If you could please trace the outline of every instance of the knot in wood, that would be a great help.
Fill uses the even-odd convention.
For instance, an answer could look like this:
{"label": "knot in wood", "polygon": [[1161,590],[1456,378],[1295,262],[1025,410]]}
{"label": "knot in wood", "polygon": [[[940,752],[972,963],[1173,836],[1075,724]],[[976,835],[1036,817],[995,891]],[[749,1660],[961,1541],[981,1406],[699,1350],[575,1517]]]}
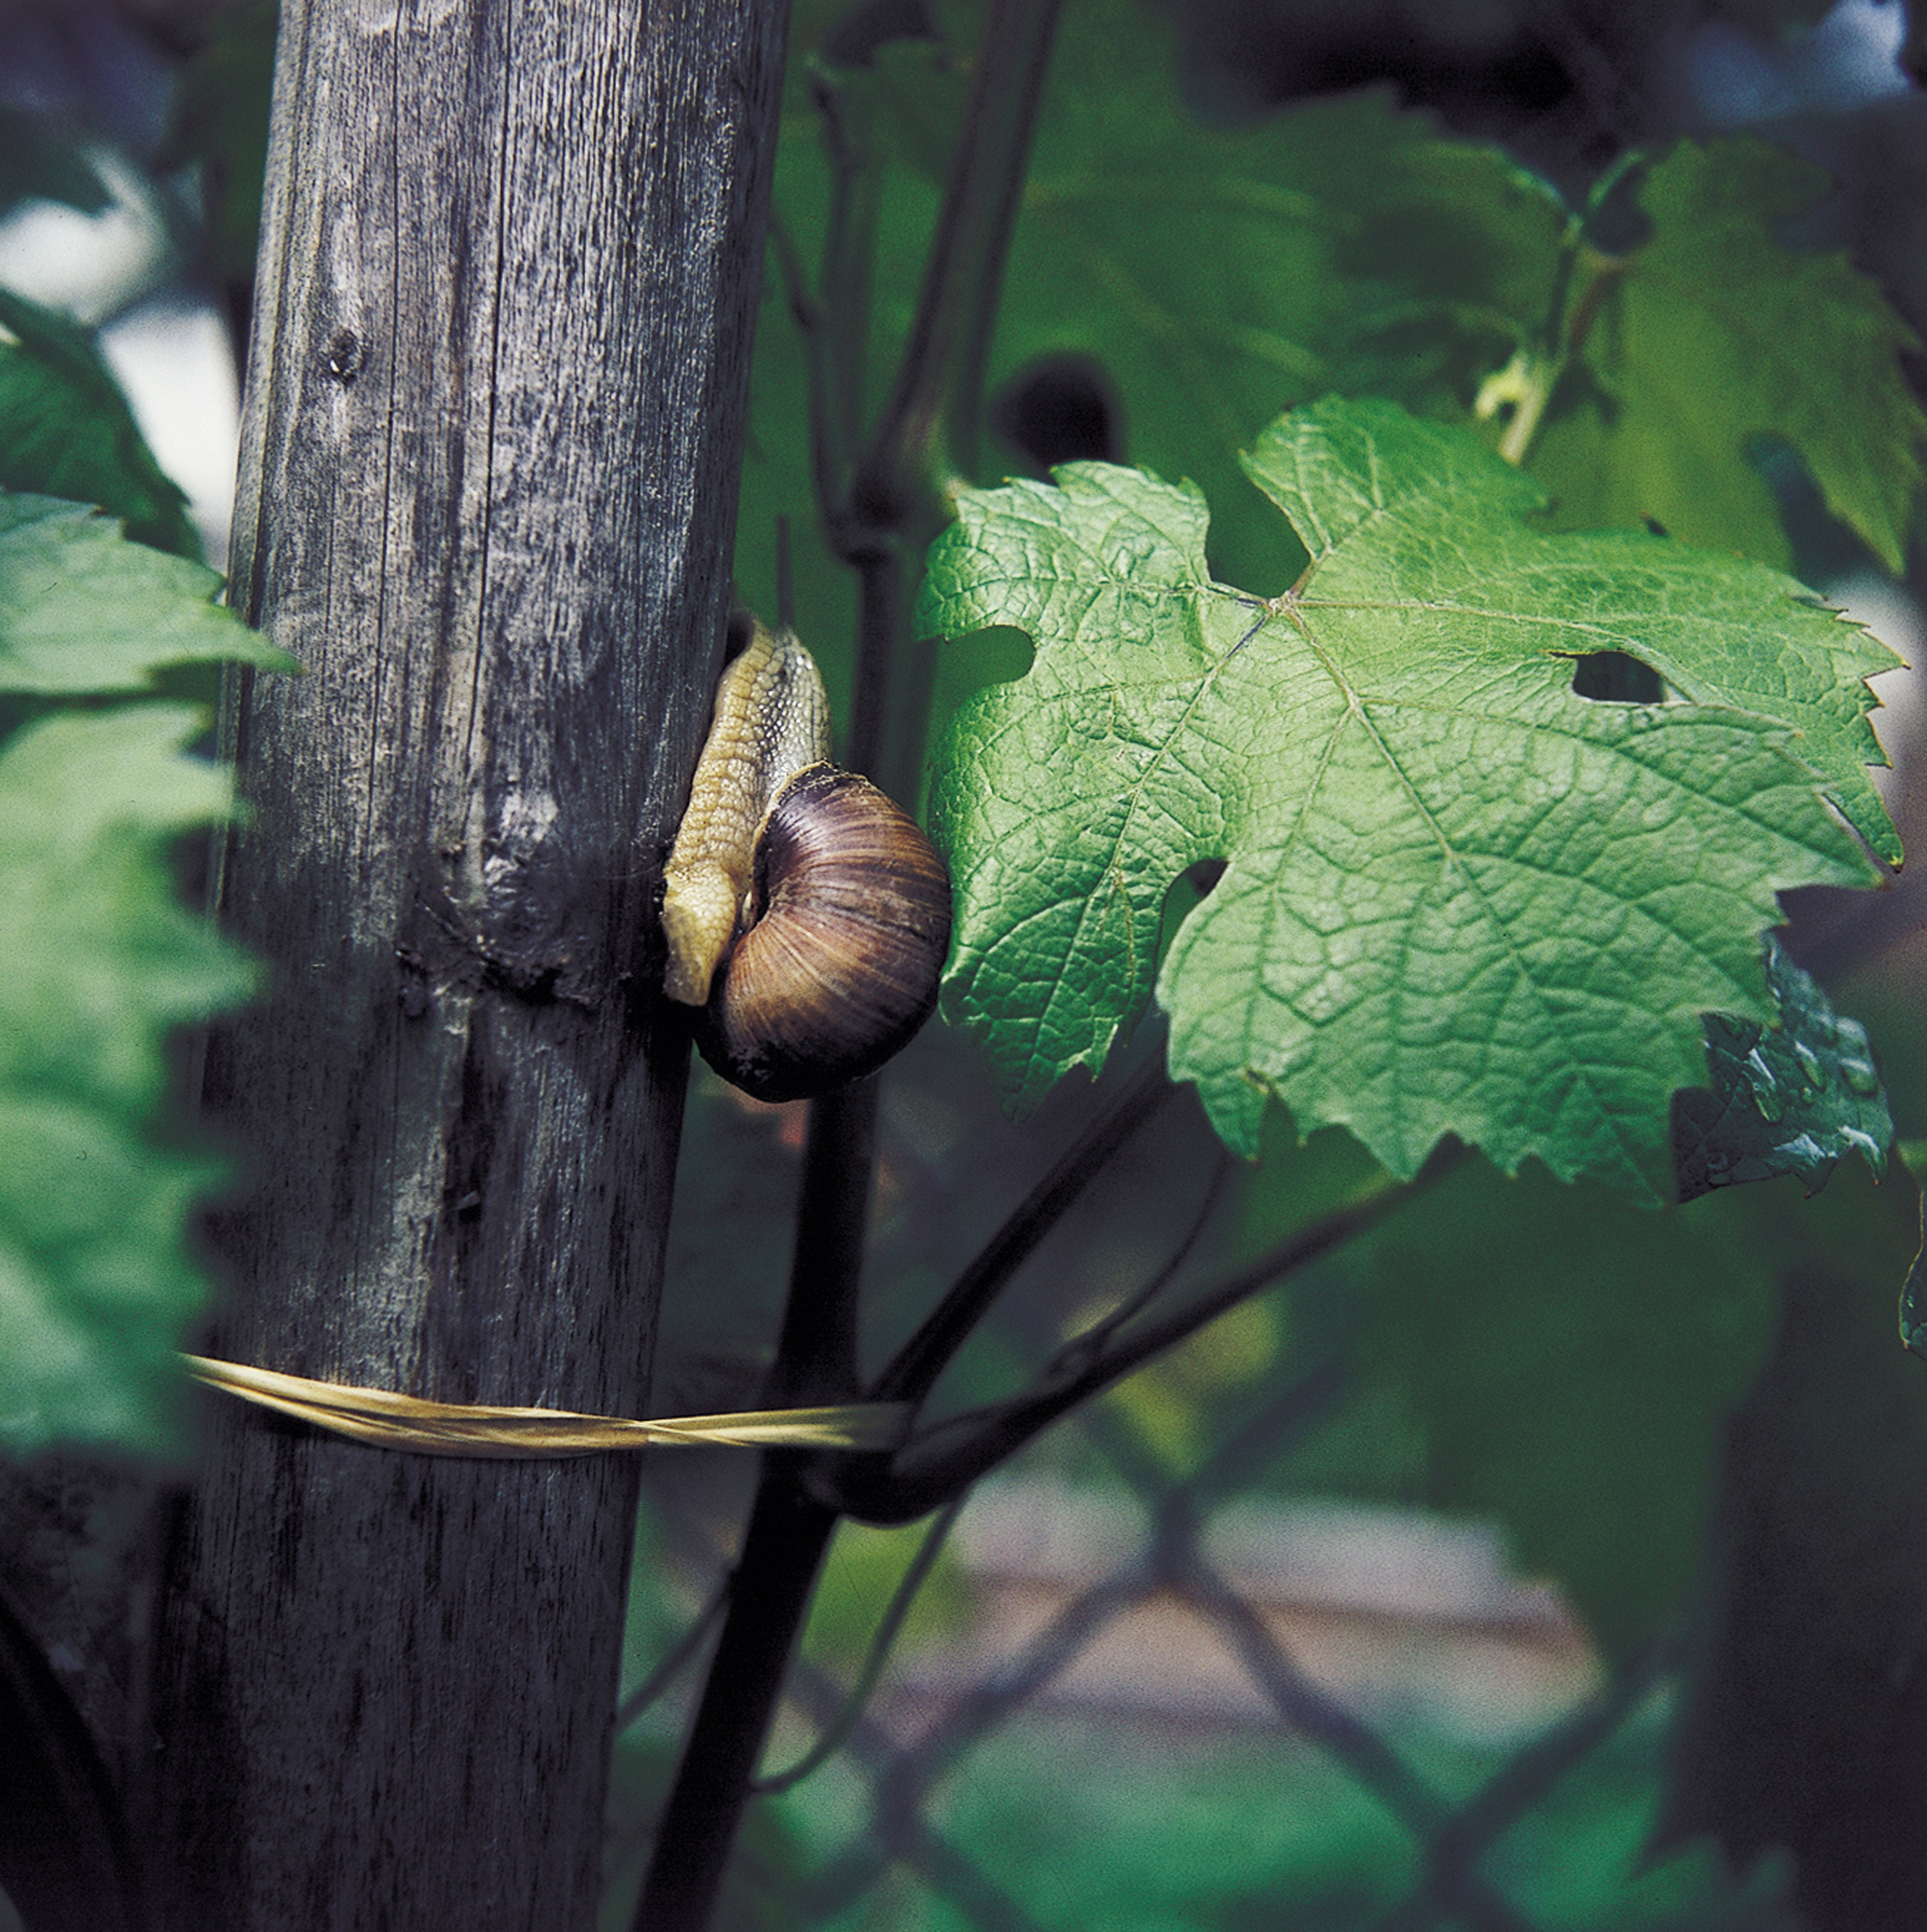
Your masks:
{"label": "knot in wood", "polygon": [[324,370],[328,377],[346,387],[352,385],[367,364],[367,352],[363,341],[353,330],[345,326],[337,329],[323,351]]}

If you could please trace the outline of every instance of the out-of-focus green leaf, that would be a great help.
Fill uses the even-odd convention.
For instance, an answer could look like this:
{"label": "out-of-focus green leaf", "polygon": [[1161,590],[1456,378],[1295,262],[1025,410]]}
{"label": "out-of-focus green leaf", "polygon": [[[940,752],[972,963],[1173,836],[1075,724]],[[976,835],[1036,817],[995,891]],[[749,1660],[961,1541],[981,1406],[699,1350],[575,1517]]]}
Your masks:
{"label": "out-of-focus green leaf", "polygon": [[1748,454],[1752,440],[1771,434],[1797,449],[1833,512],[1856,530],[1892,571],[1901,568],[1904,538],[1922,473],[1919,453],[1927,421],[1899,362],[1914,336],[1873,284],[1842,254],[1788,250],[1775,238],[1777,227],[1827,193],[1828,177],[1810,164],[1752,139],[1680,145],[1650,170],[1638,198],[1652,224],[1650,238],[1623,261],[1590,262],[1596,311],[1578,363],[1562,385],[1529,464],[1554,495],[1563,526],[1635,526],[1649,518],[1683,541],[1733,549],[1782,568],[1790,555],[1771,490]]}
{"label": "out-of-focus green leaf", "polygon": [[[1551,538],[1526,525],[1535,488],[1463,431],[1420,422],[1389,404],[1324,402],[1268,431],[1250,466],[1316,560],[1288,598],[1266,603],[1211,580],[1199,496],[1106,465],[1070,465],[1054,489],[1026,483],[971,496],[933,553],[923,628],[943,635],[1014,624],[1036,641],[1032,670],[969,702],[940,750],[931,813],[958,891],[949,1010],[978,1030],[1011,1103],[1027,1108],[1070,1066],[1098,1063],[1148,1004],[1161,911],[1173,880],[1200,860],[1228,860],[1224,875],[1181,927],[1156,980],[1176,1076],[1192,1079],[1226,1143],[1253,1152],[1266,1094],[1283,1100],[1302,1130],[1345,1125],[1395,1174],[1410,1175],[1446,1132],[1479,1144],[1506,1169],[1535,1154],[1563,1178],[1589,1173],[1652,1201],[1671,1197],[1668,1096],[1704,1078],[1703,1012],[1767,1016],[1758,934],[1776,917],[1776,890],[1801,880],[1869,883],[1872,868],[1787,748],[1787,727],[1818,720],[1799,746],[1877,837],[1887,821],[1857,761],[1872,754],[1865,687],[1842,686],[1840,651],[1866,658],[1866,640],[1775,573],[1632,532]],[[1614,650],[1641,658],[1698,702],[1639,706],[1590,702],[1571,689],[1572,657]],[[1771,715],[1732,708],[1734,684]]]}
{"label": "out-of-focus green leaf", "polygon": [[1462,410],[1482,370],[1501,361],[1546,304],[1564,212],[1552,193],[1488,146],[1442,140],[1426,116],[1398,110],[1388,90],[1309,100],[1248,128],[1204,126],[1179,101],[1164,22],[1131,0],[1073,0],[1065,14],[993,342],[993,382],[1045,355],[1078,351],[1098,360],[1121,392],[1129,460],[1164,476],[1197,482],[1214,506],[1212,560],[1221,575],[1267,593],[1285,588],[1299,563],[1239,478],[1236,455],[1281,409],[1330,391],[1389,394],[1425,414]]}
{"label": "out-of-focus green leaf", "polygon": [[205,1304],[208,1285],[186,1251],[189,1212],[219,1172],[208,1160],[163,1147],[152,1132],[166,1076],[162,1050],[168,1032],[244,999],[255,982],[251,968],[207,925],[176,904],[167,855],[173,838],[229,808],[226,776],[180,748],[203,728],[200,713],[187,706],[150,705],[48,718],[22,729],[0,752],[0,1450],[23,1456],[60,1440],[164,1448],[171,1441],[173,1352]]}
{"label": "out-of-focus green leaf", "polygon": [[292,661],[214,601],[220,584],[218,575],[198,563],[123,540],[118,524],[82,505],[37,496],[0,494],[0,691],[61,695],[135,692],[152,688],[156,672],[172,665],[234,660],[269,669],[292,669]]}
{"label": "out-of-focus green leaf", "polygon": [[[1216,574],[1269,595],[1284,588],[1302,561],[1236,476],[1236,452],[1278,410],[1324,392],[1392,396],[1419,413],[1468,422],[1484,375],[1540,350],[1569,223],[1558,196],[1490,145],[1449,139],[1380,92],[1311,99],[1244,128],[1203,125],[1178,100],[1165,22],[1129,0],[1076,0],[1065,10],[986,368],[992,391],[1066,356],[1101,370],[1121,406],[1124,451],[1153,473],[1197,482],[1214,505],[1210,556]],[[1567,528],[1656,522],[1678,537],[1785,566],[1788,556],[1771,493],[1748,456],[1758,438],[1777,437],[1801,453],[1833,508],[1893,563],[1920,475],[1916,446],[1927,425],[1896,360],[1909,334],[1872,284],[1840,257],[1783,248],[1775,225],[1815,198],[1823,180],[1808,164],[1753,140],[1677,147],[1644,182],[1650,238],[1623,260],[1585,256],[1579,282],[1589,328],[1530,455]],[[832,137],[800,79],[787,94],[776,190],[777,218],[826,346],[839,312],[863,317],[862,339],[824,348],[849,416],[839,448],[858,443],[893,369],[919,284],[975,26],[938,10],[936,38],[893,43],[820,82],[834,105]],[[773,604],[775,515],[787,514],[796,538],[799,623],[828,647],[833,687],[853,592],[801,538],[813,522],[805,358],[775,262],[767,277],[736,569],[754,602]],[[848,171],[842,274],[819,278],[837,178],[826,138]]]}
{"label": "out-of-focus green leaf", "polygon": [[[930,1528],[927,1522],[889,1530],[847,1522],[841,1525],[811,1605],[805,1640],[805,1654],[847,1676],[853,1675],[871,1653],[878,1622],[919,1553]],[[970,1586],[951,1547],[946,1544],[921,1585],[899,1635],[899,1643],[909,1646],[954,1634],[965,1624],[971,1605]]]}
{"label": "out-of-focus green leaf", "polygon": [[1430,1502],[1452,1511],[1496,1517],[1507,1530],[1521,1568],[1557,1580],[1608,1652],[1619,1654],[1663,1630],[1683,1611],[1693,1580],[1716,1484],[1724,1417],[1749,1386],[1772,1341],[1776,1306],[1770,1244],[1755,1240],[1749,1204],[1763,1190],[1735,1190],[1663,1216],[1639,1211],[1595,1186],[1561,1186],[1533,1167],[1509,1180],[1480,1162],[1408,1208],[1370,1244],[1371,1323],[1358,1348],[1367,1372],[1398,1390],[1425,1444]]}
{"label": "out-of-focus green leaf", "polygon": [[199,562],[199,540],[187,514],[185,495],[162,471],[148,449],[117,382],[87,331],[64,317],[0,289],[0,489],[94,504],[123,520],[132,540]]}
{"label": "out-of-focus green leaf", "polygon": [[1891,1296],[1919,1226],[1917,1190],[1903,1172],[1875,1186],[1857,1162],[1846,1165],[1823,1196],[1804,1202],[1790,1186],[1739,1191],[1761,1214],[1761,1241],[1782,1288],[1780,1332],[1770,1361],[1729,1427],[1720,1504],[1685,1702],[1674,1742],[1662,1844],[1713,1834],[1730,1861],[1742,1864],[1769,1846],[1789,1854],[1797,1876],[1792,1900],[1815,1927],[1894,1928],[1927,1922],[1927,1868],[1917,1855],[1920,1801],[1916,1774],[1927,1731],[1927,1685],[1915,1669],[1927,1642],[1927,1372],[1894,1343]]}
{"label": "out-of-focus green leaf", "polygon": [[1865,1029],[1855,1020],[1838,1016],[1818,984],[1770,936],[1767,955],[1769,988],[1779,1017],[1766,1028],[1719,1014],[1706,1016],[1710,1086],[1683,1090],[1674,1097],[1674,1157],[1681,1200],[1690,1200],[1715,1188],[1797,1174],[1812,1192],[1822,1188],[1840,1158],[1858,1152],[1877,1176],[1884,1171],[1893,1125]]}
{"label": "out-of-focus green leaf", "polygon": [[[1213,562],[1237,581],[1281,589],[1300,562],[1238,476],[1235,453],[1281,407],[1330,388],[1389,392],[1421,408],[1455,411],[1545,304],[1564,214],[1548,190],[1488,146],[1442,140],[1425,116],[1401,112],[1383,91],[1317,101],[1245,130],[1203,127],[1178,100],[1166,24],[1134,0],[1081,0],[1066,8],[1003,290],[987,375],[994,388],[1045,356],[1069,352],[1094,357],[1121,392],[1131,458],[1161,473],[1198,480],[1215,502]],[[937,38],[883,46],[864,68],[822,74],[833,134],[793,64],[777,166],[775,214],[817,302],[868,304],[868,337],[842,348],[840,388],[867,412],[880,402],[913,309],[981,22],[973,11],[943,9]],[[780,509],[799,540],[813,526],[802,342],[784,292],[777,250],[766,274],[736,563],[739,585],[766,607],[774,596],[772,520]],[[818,278],[836,180],[826,145],[841,149],[859,183],[848,205],[862,289],[826,290]],[[848,584],[820,584],[800,544],[796,584],[799,627],[841,636],[854,606]]]}

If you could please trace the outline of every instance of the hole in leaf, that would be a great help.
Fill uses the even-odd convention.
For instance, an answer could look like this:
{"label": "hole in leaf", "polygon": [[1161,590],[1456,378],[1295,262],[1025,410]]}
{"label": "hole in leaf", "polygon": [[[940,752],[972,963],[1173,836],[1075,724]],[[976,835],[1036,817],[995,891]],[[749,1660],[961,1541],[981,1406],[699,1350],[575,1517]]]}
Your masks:
{"label": "hole in leaf", "polygon": [[931,713],[934,722],[946,720],[973,694],[993,685],[1016,681],[1029,672],[1035,654],[1031,639],[1022,632],[999,626],[946,641],[938,647]]}
{"label": "hole in leaf", "polygon": [[1161,911],[1157,956],[1159,968],[1182,922],[1211,892],[1227,868],[1227,861],[1215,857],[1195,861],[1175,878],[1166,893]]}
{"label": "hole in leaf", "polygon": [[1063,354],[1041,358],[1028,365],[1000,390],[990,406],[992,425],[1005,441],[1046,470],[1061,463],[1086,459],[1121,464],[1125,457],[1124,415],[1121,398],[1102,364],[1086,355]]}
{"label": "hole in leaf", "polygon": [[1584,654],[1575,658],[1571,688],[1575,694],[1594,701],[1635,704],[1657,704],[1665,701],[1665,688],[1662,678],[1651,666],[1628,654],[1616,650]]}

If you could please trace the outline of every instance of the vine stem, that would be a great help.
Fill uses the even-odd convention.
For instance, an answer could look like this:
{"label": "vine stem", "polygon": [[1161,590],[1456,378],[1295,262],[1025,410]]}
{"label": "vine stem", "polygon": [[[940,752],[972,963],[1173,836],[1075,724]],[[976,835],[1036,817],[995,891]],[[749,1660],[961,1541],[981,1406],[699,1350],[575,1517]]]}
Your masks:
{"label": "vine stem", "polygon": [[1578,302],[1572,302],[1572,288],[1596,220],[1613,196],[1650,160],[1646,149],[1635,146],[1623,152],[1593,184],[1583,208],[1573,212],[1560,244],[1545,316],[1535,347],[1521,348],[1510,364],[1482,387],[1475,412],[1482,416],[1502,399],[1513,401],[1515,410],[1497,447],[1497,454],[1515,466],[1524,464],[1553,396],[1571,362],[1581,352],[1606,295],[1629,264],[1623,256],[1590,252],[1591,266]]}
{"label": "vine stem", "polygon": [[1087,1125],[952,1283],[936,1306],[875,1378],[865,1398],[871,1402],[922,1402],[949,1362],[1017,1272],[1077,1198],[1172,1092],[1159,1054],[1146,1059]]}
{"label": "vine stem", "polygon": [[[860,574],[861,621],[848,762],[900,794],[914,788],[926,719],[904,714],[928,698],[928,673],[892,681],[904,656],[902,545],[923,513],[904,483],[908,468],[928,466],[946,397],[972,411],[1060,0],[996,0],[934,246],[923,298],[894,392],[843,502],[821,505],[841,553]],[[805,1490],[797,1455],[766,1456],[706,1686],[659,1824],[632,1921],[636,1932],[704,1932],[715,1911],[762,1748],[841,1509]],[[788,1403],[841,1400],[856,1387],[858,1306],[873,1168],[877,1082],[871,1078],[813,1102],[790,1294],[769,1390]],[[811,344],[819,488],[839,460],[851,389],[850,373],[820,337]],[[868,285],[851,283],[847,256],[868,256],[865,211],[853,206],[856,184],[841,182],[840,203],[853,218],[836,278],[844,302],[866,308]]]}
{"label": "vine stem", "polygon": [[765,1738],[819,1570],[840,1512],[807,1495],[799,1483],[794,1451],[768,1455],[733,1580],[730,1609],[673,1784],[660,1819],[632,1922],[633,1932],[706,1932],[714,1912]]}
{"label": "vine stem", "polygon": [[[730,1592],[729,1610],[658,1828],[632,1922],[634,1932],[704,1932],[713,1915],[745,1808],[754,1792],[754,1774],[802,1626],[817,1577],[841,1512],[805,1490],[794,1453],[767,1455]],[[846,1400],[858,1388],[858,1309],[871,1190],[879,1082],[873,1076],[812,1101],[788,1296],[775,1358],[765,1390],[766,1406]],[[893,646],[895,552],[881,547],[865,560],[858,671],[859,693],[879,687]],[[859,700],[851,757],[875,758],[882,716],[880,702]]]}
{"label": "vine stem", "polygon": [[[904,514],[907,470],[927,470],[940,457],[952,460],[972,451],[985,355],[1062,0],[993,0],[979,47],[972,90],[948,183],[920,298],[894,386],[852,483],[850,508],[854,515],[895,526]],[[946,436],[956,448],[939,451]]]}
{"label": "vine stem", "polygon": [[1165,1316],[1129,1322],[1115,1336],[1099,1323],[1100,1346],[1092,1348],[1089,1333],[1066,1344],[1029,1392],[1003,1403],[951,1417],[914,1436],[892,1456],[847,1456],[832,1464],[820,1460],[814,1486],[857,1520],[883,1526],[911,1521],[959,1495],[983,1474],[1007,1460],[1062,1415],[1185,1340],[1227,1310],[1368,1231],[1412,1198],[1440,1183],[1469,1158],[1472,1150],[1459,1142],[1446,1142],[1412,1180],[1386,1183],[1362,1199],[1317,1218],[1263,1255]]}
{"label": "vine stem", "polygon": [[934,1516],[913,1561],[906,1570],[877,1627],[864,1662],[839,1709],[804,1756],[783,1772],[759,1778],[753,1788],[757,1795],[778,1795],[804,1780],[841,1750],[853,1735],[883,1673],[896,1640],[963,1508],[965,1498],[960,1495]]}

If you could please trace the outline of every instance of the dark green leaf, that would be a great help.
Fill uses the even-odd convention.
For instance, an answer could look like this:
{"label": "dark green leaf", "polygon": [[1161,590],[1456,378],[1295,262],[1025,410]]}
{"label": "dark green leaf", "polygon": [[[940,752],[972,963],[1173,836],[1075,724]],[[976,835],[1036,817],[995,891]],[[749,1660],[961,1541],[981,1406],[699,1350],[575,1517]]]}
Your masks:
{"label": "dark green leaf", "polygon": [[1865,1030],[1857,1021],[1837,1016],[1821,987],[1770,937],[1767,952],[1768,983],[1778,1019],[1768,1027],[1719,1014],[1705,1018],[1710,1086],[1683,1090],[1674,1100],[1674,1157],[1681,1200],[1690,1200],[1715,1188],[1797,1174],[1812,1192],[1823,1186],[1840,1158],[1857,1151],[1877,1175],[1884,1172],[1893,1124]]}
{"label": "dark green leaf", "polygon": [[46,116],[13,106],[0,106],[0,213],[8,212],[20,201],[40,199],[62,202],[88,214],[108,207],[113,197],[74,142],[62,139],[49,127]]}
{"label": "dark green leaf", "polygon": [[1918,1856],[1919,1766],[1927,1726],[1927,1686],[1910,1666],[1927,1646],[1927,1378],[1920,1362],[1894,1346],[1891,1294],[1919,1221],[1916,1189],[1903,1174],[1880,1185],[1850,1163],[1821,1198],[1803,1202],[1789,1186],[1746,1190],[1725,1198],[1758,1204],[1781,1294],[1778,1341],[1764,1371],[1731,1421],[1715,1531],[1704,1566],[1703,1608],[1671,1756],[1669,1798],[1657,1838],[1666,1846],[1713,1835],[1731,1861],[1743,1864],[1770,1846],[1791,1857],[1799,1877],[1794,1898],[1814,1928],[1899,1928],[1927,1922],[1927,1868]]}
{"label": "dark green leaf", "polygon": [[1594,1186],[1560,1187],[1533,1168],[1509,1180],[1478,1163],[1403,1213],[1370,1248],[1370,1330],[1360,1346],[1367,1370],[1395,1389],[1425,1442],[1428,1501],[1453,1512],[1497,1517],[1507,1531],[1521,1568],[1558,1582],[1601,1644],[1617,1654],[1663,1631],[1686,1606],[1716,1488],[1724,1415],[1747,1388],[1772,1341],[1774,1276],[1751,1232],[1752,1190],[1660,1216],[1638,1210]]}
{"label": "dark green leaf", "polygon": [[1546,305],[1564,212],[1551,192],[1488,146],[1441,140],[1426,117],[1398,110],[1388,91],[1313,99],[1248,128],[1203,125],[1178,100],[1165,27],[1142,5],[1110,2],[1068,7],[994,336],[992,380],[1002,381],[1043,355],[1081,351],[1101,363],[1122,394],[1129,458],[1161,475],[1196,481],[1218,510],[1211,542],[1215,567],[1242,585],[1275,592],[1296,574],[1296,563],[1237,486],[1236,455],[1281,409],[1331,390],[1389,394],[1425,412],[1461,411],[1483,369],[1501,361]]}
{"label": "dark green leaf", "polygon": [[186,510],[186,495],[163,472],[147,448],[118,384],[87,332],[65,317],[0,290],[0,489],[70,500],[98,506],[125,523],[130,538],[199,562],[202,547]]}
{"label": "dark green leaf", "polygon": [[208,40],[181,66],[155,168],[160,172],[198,163],[213,268],[223,281],[250,281],[253,277],[261,218],[269,112],[278,20],[277,0],[245,0],[216,16]]}

